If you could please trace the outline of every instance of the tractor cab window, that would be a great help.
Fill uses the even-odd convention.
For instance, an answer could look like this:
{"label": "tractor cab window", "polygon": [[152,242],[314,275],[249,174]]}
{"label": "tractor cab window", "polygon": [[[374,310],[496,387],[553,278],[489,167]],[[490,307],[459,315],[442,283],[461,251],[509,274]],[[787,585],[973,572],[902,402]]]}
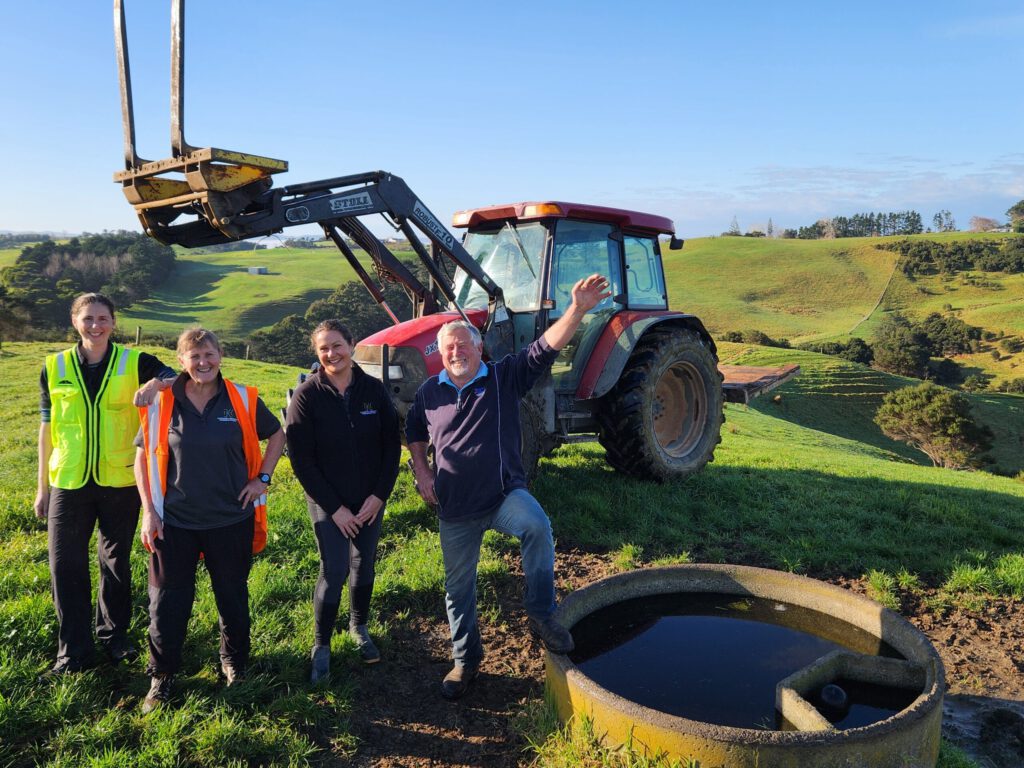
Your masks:
{"label": "tractor cab window", "polygon": [[551,370],[556,392],[564,393],[574,391],[595,343],[611,317],[624,307],[612,299],[623,294],[621,244],[616,235],[618,229],[610,224],[562,219],[556,223],[548,296],[555,304],[548,314],[550,322],[561,316],[571,304],[571,289],[577,281],[595,273],[602,274],[609,280],[612,296],[605,299],[587,313],[572,340],[560,353]]}
{"label": "tractor cab window", "polygon": [[[541,267],[547,229],[540,223],[517,224],[507,221],[500,229],[468,232],[463,245],[481,268],[503,290],[506,307],[513,312],[537,310],[539,306]],[[487,293],[463,271],[458,270],[455,280],[455,293],[460,305],[466,308],[488,308]]]}
{"label": "tractor cab window", "polygon": [[[622,293],[620,246],[617,240],[611,238],[616,228],[606,224],[563,219],[557,222],[551,272],[550,298],[554,301],[554,308],[549,313],[550,318],[560,317],[571,304],[571,290],[577,281],[596,273],[608,278],[613,297]],[[621,304],[615,306],[612,298],[607,298],[590,312],[622,308]]]}
{"label": "tractor cab window", "polygon": [[626,287],[629,307],[633,309],[667,309],[667,299],[660,256],[656,239],[649,237],[625,236],[623,241],[625,256]]}

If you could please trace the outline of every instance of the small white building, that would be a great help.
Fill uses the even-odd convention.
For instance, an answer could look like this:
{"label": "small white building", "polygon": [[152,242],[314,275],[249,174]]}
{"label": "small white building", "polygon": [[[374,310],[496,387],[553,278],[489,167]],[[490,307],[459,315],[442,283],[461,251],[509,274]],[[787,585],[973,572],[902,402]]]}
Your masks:
{"label": "small white building", "polygon": [[247,268],[248,274],[259,275],[264,275],[269,274],[268,267],[264,266],[251,266]]}

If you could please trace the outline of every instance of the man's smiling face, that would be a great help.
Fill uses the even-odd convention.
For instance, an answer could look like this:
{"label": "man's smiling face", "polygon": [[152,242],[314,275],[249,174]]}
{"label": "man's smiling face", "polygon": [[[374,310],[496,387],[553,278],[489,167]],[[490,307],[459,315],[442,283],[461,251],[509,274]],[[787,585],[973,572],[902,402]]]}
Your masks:
{"label": "man's smiling face", "polygon": [[479,369],[482,355],[481,349],[477,347],[470,332],[464,328],[454,328],[447,331],[442,338],[441,354],[443,366],[454,384],[459,387],[463,386],[474,377]]}

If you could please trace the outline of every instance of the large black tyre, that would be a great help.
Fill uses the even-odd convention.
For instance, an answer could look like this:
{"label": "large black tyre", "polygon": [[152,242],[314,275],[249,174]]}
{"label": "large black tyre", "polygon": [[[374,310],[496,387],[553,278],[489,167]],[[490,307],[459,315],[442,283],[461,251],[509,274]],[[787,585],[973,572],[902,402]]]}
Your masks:
{"label": "large black tyre", "polygon": [[718,370],[716,356],[696,332],[677,327],[662,327],[647,333],[636,346],[614,388],[604,397],[598,410],[599,440],[605,449],[608,463],[618,471],[641,478],[664,481],[686,477],[700,470],[710,461],[720,440],[723,417],[722,376]]}

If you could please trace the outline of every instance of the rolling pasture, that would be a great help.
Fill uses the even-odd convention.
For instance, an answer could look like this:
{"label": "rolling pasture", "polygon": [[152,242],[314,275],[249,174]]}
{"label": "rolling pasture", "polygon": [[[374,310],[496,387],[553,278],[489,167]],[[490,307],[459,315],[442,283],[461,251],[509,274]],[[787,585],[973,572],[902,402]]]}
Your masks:
{"label": "rolling pasture", "polygon": [[[664,562],[736,562],[784,569],[824,578],[920,580],[950,605],[994,595],[1024,596],[1024,482],[986,473],[934,469],[908,449],[884,438],[869,419],[883,392],[906,383],[875,371],[812,353],[722,344],[722,359],[745,363],[799,362],[802,376],[748,407],[730,405],[715,462],[687,481],[657,486],[622,477],[609,469],[597,444],[565,446],[544,461],[534,491],[551,516],[559,550],[614,559],[633,567]],[[148,687],[142,661],[124,670],[105,666],[70,679],[39,684],[35,677],[52,662],[56,626],[49,591],[45,528],[31,513],[35,482],[38,372],[43,356],[60,344],[8,343],[0,353],[5,376],[0,379],[0,452],[0,615],[0,763],[5,765],[302,766],[357,757],[361,745],[348,720],[360,701],[361,686],[375,686],[374,676],[362,673],[354,645],[343,635],[336,645],[337,674],[326,687],[306,683],[312,619],[309,598],[318,563],[301,490],[283,459],[271,488],[271,543],[255,562],[251,583],[255,657],[250,682],[230,690],[218,684],[213,664],[217,632],[216,609],[205,577],[201,578],[175,707],[143,717],[137,708]],[[404,465],[384,522],[372,630],[388,654],[392,632],[413,633],[424,619],[443,635],[443,575],[434,514],[418,499]],[[522,616],[504,611],[495,594],[518,583],[504,556],[516,550],[512,539],[488,534],[481,563],[481,612],[489,623],[521,627]],[[1003,469],[1019,469],[1021,452],[1010,444],[1024,432],[1024,397],[971,396],[986,422],[1004,427],[998,448]],[[271,409],[280,408],[297,369],[229,359],[223,365],[228,376],[256,385]],[[525,731],[537,742],[522,757],[571,753],[541,704],[542,686],[536,680],[533,700],[524,704]],[[136,592],[132,639],[143,646],[146,628],[145,555],[137,548],[133,563]],[[943,768],[969,765],[947,749]]]}
{"label": "rolling pasture", "polygon": [[[982,272],[922,276],[911,280],[895,268],[898,254],[876,247],[891,238],[852,238],[837,240],[773,240],[738,237],[718,237],[689,240],[682,251],[663,250],[670,307],[699,316],[712,334],[755,329],[795,344],[810,341],[842,340],[855,335],[870,341],[879,322],[891,311],[900,311],[917,320],[932,312],[952,311],[963,321],[996,333],[1024,337],[1024,276]],[[323,297],[355,275],[333,245],[309,249],[282,248],[214,254],[178,249],[178,271],[147,300],[120,312],[119,324],[130,336],[139,325],[145,334],[174,335],[185,325],[199,323],[220,332],[226,339],[242,339],[254,331],[266,329],[288,314],[302,313],[311,301]],[[1024,355],[1007,354],[995,361],[987,344],[980,353],[957,360],[972,370],[993,375],[997,381],[1023,374],[1017,368]],[[944,240],[959,238],[1005,238],[998,234],[948,233],[916,237]],[[249,275],[246,270],[252,266],[268,266],[268,275]]]}

